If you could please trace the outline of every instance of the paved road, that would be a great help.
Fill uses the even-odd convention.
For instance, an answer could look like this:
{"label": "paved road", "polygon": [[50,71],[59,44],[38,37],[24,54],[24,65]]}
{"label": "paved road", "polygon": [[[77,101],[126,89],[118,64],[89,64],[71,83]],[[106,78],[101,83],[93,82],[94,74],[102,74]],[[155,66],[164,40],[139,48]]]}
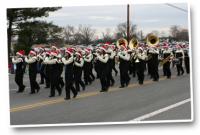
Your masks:
{"label": "paved road", "polygon": [[[123,89],[118,88],[119,86],[119,76],[115,76],[116,83],[114,87],[110,88],[109,92],[105,93],[99,93],[100,87],[99,80],[97,80],[91,85],[87,87],[86,91],[80,92],[77,98],[72,100],[68,101],[63,100],[64,94],[64,90],[61,97],[49,98],[48,99],[49,89],[42,88],[38,94],[33,95],[29,95],[29,87],[24,93],[16,94],[16,86],[13,80],[14,76],[9,74],[10,82],[10,97],[11,115],[11,125],[34,124],[44,124],[67,123],[77,123],[100,122],[121,122],[133,120],[142,116],[150,114],[159,110],[175,104],[173,107],[162,112],[156,113],[156,114],[141,120],[147,121],[164,120],[191,119],[190,89],[190,80],[189,75],[184,75],[179,77],[173,76],[172,79],[165,79],[162,75],[159,82],[152,82],[147,76],[144,85],[140,86],[136,83],[136,78],[132,78],[130,86]],[[29,84],[28,80],[28,76],[25,76],[25,83],[27,88]],[[173,75],[176,74],[173,69]],[[180,102],[183,104],[177,104],[178,102]],[[184,100],[188,101],[183,103]]]}

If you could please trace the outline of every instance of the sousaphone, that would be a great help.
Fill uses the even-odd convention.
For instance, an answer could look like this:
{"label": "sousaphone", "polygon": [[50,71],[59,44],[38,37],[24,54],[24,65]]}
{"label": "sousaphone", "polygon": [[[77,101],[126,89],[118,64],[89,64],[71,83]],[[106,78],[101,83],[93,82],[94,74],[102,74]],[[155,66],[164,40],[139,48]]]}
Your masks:
{"label": "sousaphone", "polygon": [[157,37],[155,34],[151,33],[149,34],[148,34],[146,38],[146,42],[148,46],[153,47],[157,45],[158,45],[159,41],[158,35]]}
{"label": "sousaphone", "polygon": [[123,46],[127,47],[128,43],[126,39],[125,38],[122,38],[118,39],[116,44],[119,49],[121,46],[121,45],[125,45]]}
{"label": "sousaphone", "polygon": [[134,36],[130,41],[129,43],[129,47],[130,49],[134,49],[138,47],[139,42],[138,41]]}

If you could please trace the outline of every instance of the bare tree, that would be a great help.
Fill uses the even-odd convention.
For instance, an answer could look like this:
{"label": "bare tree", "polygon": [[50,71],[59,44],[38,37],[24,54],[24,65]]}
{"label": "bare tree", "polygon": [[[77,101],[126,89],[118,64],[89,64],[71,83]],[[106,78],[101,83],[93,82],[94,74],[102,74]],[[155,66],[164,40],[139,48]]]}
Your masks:
{"label": "bare tree", "polygon": [[181,40],[188,41],[189,39],[189,34],[187,29],[182,29],[177,33],[176,38],[176,39],[180,41]]}
{"label": "bare tree", "polygon": [[170,27],[170,32],[172,37],[175,38],[176,38],[177,34],[180,30],[180,27],[176,25],[174,25]]}
{"label": "bare tree", "polygon": [[137,32],[136,37],[138,37],[138,39],[143,40],[145,38],[142,30],[141,30]]}
{"label": "bare tree", "polygon": [[[127,39],[127,23],[125,22],[123,23],[121,23],[117,25],[116,34],[116,39],[122,38],[123,37]],[[135,36],[136,36],[137,25],[130,24],[130,38],[134,37]]]}
{"label": "bare tree", "polygon": [[64,28],[64,33],[65,43],[71,44],[72,42],[73,44],[73,38],[75,34],[75,30],[76,31],[74,27],[75,26],[71,26],[69,25]]}
{"label": "bare tree", "polygon": [[78,31],[82,36],[81,35],[82,39],[81,37],[81,43],[84,44],[88,45],[89,44],[92,42],[95,32],[95,30],[90,27],[92,26],[87,26],[79,25]]}
{"label": "bare tree", "polygon": [[106,32],[102,32],[102,40],[105,42],[112,42],[113,40],[111,33],[110,35],[111,31],[108,27],[106,30]]}
{"label": "bare tree", "polygon": [[152,31],[150,32],[156,35],[159,36],[160,32],[156,30],[154,30]]}

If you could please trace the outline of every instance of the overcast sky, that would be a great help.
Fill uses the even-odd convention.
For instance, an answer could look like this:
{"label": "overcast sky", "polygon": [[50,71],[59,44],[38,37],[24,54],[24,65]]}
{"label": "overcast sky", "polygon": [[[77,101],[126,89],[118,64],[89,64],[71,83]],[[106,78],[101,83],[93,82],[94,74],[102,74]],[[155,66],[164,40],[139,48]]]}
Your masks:
{"label": "overcast sky", "polygon": [[[116,28],[117,24],[122,23],[120,22],[125,22],[127,17],[126,14],[127,12],[126,5],[116,5],[112,6],[86,6],[64,7],[61,9],[57,11],[50,13],[49,17],[45,18],[45,20],[50,21],[51,21],[55,24],[63,27],[69,25],[76,26],[76,28],[79,24],[86,25],[90,25],[96,30],[96,34],[100,36],[102,32],[105,32],[106,28],[110,28],[113,32]],[[130,19],[132,23],[137,25],[138,30],[142,30],[144,33],[148,33],[152,31],[152,30],[165,31],[168,35],[169,28],[170,26],[175,25],[179,25],[184,28],[188,28],[188,16],[187,12],[184,12],[175,8],[169,6],[165,4],[136,4],[134,5],[130,5]],[[183,9],[187,10],[187,5],[186,3],[180,4],[172,4]]]}

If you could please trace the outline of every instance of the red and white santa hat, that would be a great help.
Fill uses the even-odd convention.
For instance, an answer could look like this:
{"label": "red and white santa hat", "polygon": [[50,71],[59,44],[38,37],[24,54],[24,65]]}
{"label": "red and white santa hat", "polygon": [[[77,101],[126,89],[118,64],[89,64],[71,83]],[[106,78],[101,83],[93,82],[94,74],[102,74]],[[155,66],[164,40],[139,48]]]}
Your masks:
{"label": "red and white santa hat", "polygon": [[90,48],[86,48],[85,51],[85,52],[89,54],[90,52],[91,54],[91,49]]}
{"label": "red and white santa hat", "polygon": [[73,54],[73,49],[72,48],[68,48],[64,51],[67,53],[71,55]]}
{"label": "red and white santa hat", "polygon": [[57,50],[57,47],[53,45],[51,48]]}
{"label": "red and white santa hat", "polygon": [[110,42],[106,42],[107,43],[103,44],[107,46],[111,44]]}
{"label": "red and white santa hat", "polygon": [[24,56],[25,52],[24,50],[20,50],[15,54],[17,55]]}
{"label": "red and white santa hat", "polygon": [[80,56],[81,57],[82,57],[82,53],[79,51],[78,50],[75,54]]}
{"label": "red and white santa hat", "polygon": [[167,43],[163,43],[163,48],[169,48],[169,45]]}
{"label": "red and white santa hat", "polygon": [[32,50],[28,53],[31,55],[35,55],[36,57],[36,52]]}
{"label": "red and white santa hat", "polygon": [[44,52],[47,54],[45,55],[50,55],[52,53],[49,51]]}
{"label": "red and white santa hat", "polygon": [[99,49],[105,51],[103,52],[107,52],[107,46],[105,45],[100,47],[99,48]]}
{"label": "red and white santa hat", "polygon": [[58,53],[57,51],[51,51],[51,54],[49,55],[57,57]]}
{"label": "red and white santa hat", "polygon": [[176,47],[177,49],[181,48],[180,44],[177,44]]}
{"label": "red and white santa hat", "polygon": [[73,53],[76,52],[76,48],[72,47],[71,50],[72,48]]}

